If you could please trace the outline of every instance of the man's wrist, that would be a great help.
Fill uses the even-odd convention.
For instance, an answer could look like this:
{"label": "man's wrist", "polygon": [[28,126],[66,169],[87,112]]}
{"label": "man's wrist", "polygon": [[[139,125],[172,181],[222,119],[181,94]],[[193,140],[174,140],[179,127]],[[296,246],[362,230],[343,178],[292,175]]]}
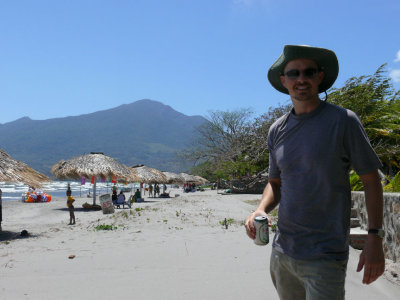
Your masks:
{"label": "man's wrist", "polygon": [[385,234],[385,233],[384,229],[380,228],[372,228],[368,230],[368,234],[369,236],[371,235],[379,237],[382,239],[384,238]]}

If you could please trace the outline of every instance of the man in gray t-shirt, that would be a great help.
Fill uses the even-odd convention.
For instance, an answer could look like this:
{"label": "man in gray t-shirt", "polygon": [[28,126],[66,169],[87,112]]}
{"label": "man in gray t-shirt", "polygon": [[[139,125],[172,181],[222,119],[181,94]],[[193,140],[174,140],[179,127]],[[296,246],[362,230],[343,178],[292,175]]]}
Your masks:
{"label": "man in gray t-shirt", "polygon": [[292,46],[286,45],[282,54],[269,70],[268,75],[269,81],[277,90],[290,95],[293,105],[292,111],[280,118],[271,126],[268,137],[268,146],[270,153],[269,181],[257,210],[248,217],[245,226],[250,238],[255,239],[254,218],[258,215],[265,215],[279,204],[277,231],[274,238],[270,269],[272,279],[281,299],[344,299],[344,286],[348,255],[348,241],[350,226],[351,192],[349,180],[349,171],[352,166],[364,184],[370,232],[366,246],[360,257],[358,272],[364,267],[363,283],[369,284],[377,279],[384,272],[384,259],[382,245],[382,237],[374,233],[382,234],[382,188],[377,171],[381,164],[370,144],[367,136],[358,118],[353,112],[320,100],[319,93],[324,92],[332,86],[338,75],[338,64],[336,56],[332,50],[305,46]]}

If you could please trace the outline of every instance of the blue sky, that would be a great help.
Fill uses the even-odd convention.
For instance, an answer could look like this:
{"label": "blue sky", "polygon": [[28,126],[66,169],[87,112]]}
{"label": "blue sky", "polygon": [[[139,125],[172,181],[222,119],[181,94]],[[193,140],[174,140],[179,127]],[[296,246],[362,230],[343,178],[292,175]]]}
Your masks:
{"label": "blue sky", "polygon": [[400,89],[400,0],[369,0],[337,1],[305,0],[136,0],[129,1],[67,0],[1,0],[0,5],[0,95],[1,107],[0,124],[26,116],[36,120],[85,114],[114,107],[142,99],[151,99],[160,101],[187,115],[206,115],[209,110],[231,110],[249,106],[257,115],[266,112],[268,107],[287,102],[289,97],[276,91],[267,82],[267,70],[280,54],[284,44],[304,44],[332,49],[338,56],[341,71],[334,87],[341,87],[349,77],[373,74],[382,63],[388,63],[388,74],[392,74],[396,90]]}

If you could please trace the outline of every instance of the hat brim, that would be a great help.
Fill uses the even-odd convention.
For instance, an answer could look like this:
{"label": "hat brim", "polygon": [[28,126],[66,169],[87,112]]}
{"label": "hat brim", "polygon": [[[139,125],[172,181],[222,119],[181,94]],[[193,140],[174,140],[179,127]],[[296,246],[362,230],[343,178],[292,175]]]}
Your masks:
{"label": "hat brim", "polygon": [[318,65],[320,69],[324,72],[324,76],[323,80],[319,86],[319,93],[326,91],[332,86],[338,76],[339,68],[338,61],[335,53],[329,49],[306,46],[290,45],[285,45],[282,54],[270,68],[268,72],[268,79],[272,86],[279,91],[286,94],[289,94],[288,90],[282,85],[280,78],[287,63],[292,60],[302,58],[314,60]]}

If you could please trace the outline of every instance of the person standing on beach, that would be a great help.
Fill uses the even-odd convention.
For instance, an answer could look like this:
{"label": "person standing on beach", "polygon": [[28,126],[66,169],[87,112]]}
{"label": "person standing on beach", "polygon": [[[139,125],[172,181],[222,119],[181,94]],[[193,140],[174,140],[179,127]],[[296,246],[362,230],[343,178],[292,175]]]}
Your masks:
{"label": "person standing on beach", "polygon": [[69,182],[67,186],[67,190],[66,193],[67,197],[72,195],[72,192],[70,187],[70,183]]}
{"label": "person standing on beach", "polygon": [[368,240],[360,256],[357,271],[364,269],[362,282],[369,285],[384,273],[385,263],[382,244],[383,193],[378,173],[381,163],[371,146],[360,121],[354,112],[320,100],[319,93],[324,92],[332,86],[337,77],[339,68],[336,54],[331,50],[307,46],[286,45],[281,55],[268,71],[268,78],[273,87],[282,93],[289,94],[293,105],[292,110],[277,120],[271,127],[268,135],[269,161],[269,180],[258,207],[247,219],[245,225],[247,234],[251,239],[255,238],[254,218],[259,215],[266,215],[279,204],[277,229],[272,245],[270,264],[271,279],[281,299],[344,299],[344,289],[349,250],[351,195],[349,173],[351,166],[357,172],[364,186],[369,228]]}
{"label": "person standing on beach", "polygon": [[73,195],[69,195],[67,199],[67,207],[69,208],[70,220],[69,225],[75,225],[75,220],[74,209],[73,202],[76,200],[71,196]]}

